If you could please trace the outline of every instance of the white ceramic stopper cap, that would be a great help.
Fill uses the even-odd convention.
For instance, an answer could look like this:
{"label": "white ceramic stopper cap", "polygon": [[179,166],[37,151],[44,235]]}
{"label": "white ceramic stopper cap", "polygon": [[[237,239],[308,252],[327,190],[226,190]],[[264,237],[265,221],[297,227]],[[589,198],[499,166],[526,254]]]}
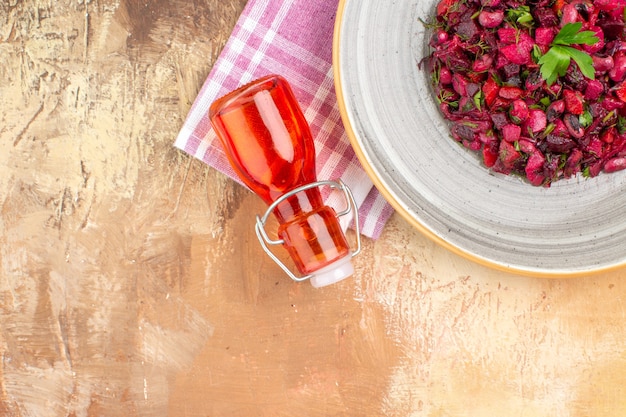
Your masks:
{"label": "white ceramic stopper cap", "polygon": [[319,288],[336,283],[354,274],[354,268],[351,262],[351,256],[348,255],[319,270],[312,273],[310,280],[312,287]]}

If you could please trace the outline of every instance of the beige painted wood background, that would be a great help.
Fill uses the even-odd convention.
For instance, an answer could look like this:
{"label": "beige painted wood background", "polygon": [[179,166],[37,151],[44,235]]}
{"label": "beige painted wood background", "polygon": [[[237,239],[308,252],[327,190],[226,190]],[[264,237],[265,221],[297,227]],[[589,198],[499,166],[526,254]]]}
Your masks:
{"label": "beige painted wood background", "polygon": [[245,0],[1,0],[0,9],[0,414],[4,416],[442,416],[626,416],[626,271],[569,280],[544,280],[510,275],[480,267],[435,246],[395,215],[379,241],[365,240],[363,253],[356,261],[356,277],[322,290],[291,282],[262,254],[252,230],[252,214],[265,210],[259,199],[222,175],[174,149],[172,143],[193,100],[244,6]]}

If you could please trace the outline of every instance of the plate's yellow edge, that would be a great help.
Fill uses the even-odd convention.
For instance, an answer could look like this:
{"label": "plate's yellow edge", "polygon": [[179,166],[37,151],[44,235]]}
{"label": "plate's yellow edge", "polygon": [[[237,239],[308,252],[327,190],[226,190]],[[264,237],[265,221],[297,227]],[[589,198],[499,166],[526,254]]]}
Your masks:
{"label": "plate's yellow edge", "polygon": [[355,152],[362,166],[378,190],[383,196],[403,218],[419,231],[437,244],[464,258],[468,259],[476,263],[496,270],[528,276],[543,278],[571,278],[587,276],[612,271],[623,268],[625,264],[618,264],[586,271],[561,271],[533,270],[506,266],[478,257],[451,244],[433,233],[422,224],[410,215],[388,190],[377,176],[367,160],[363,151],[360,147],[347,113],[340,76],[340,65],[339,56],[341,27],[344,15],[345,5],[350,0],[339,0],[334,29],[332,57],[334,82],[340,114],[348,137]]}

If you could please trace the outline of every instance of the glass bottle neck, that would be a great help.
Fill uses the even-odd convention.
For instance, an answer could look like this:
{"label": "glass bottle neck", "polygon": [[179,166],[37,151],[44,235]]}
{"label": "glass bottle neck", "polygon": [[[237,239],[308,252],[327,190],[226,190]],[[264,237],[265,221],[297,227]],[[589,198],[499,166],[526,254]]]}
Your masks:
{"label": "glass bottle neck", "polygon": [[300,192],[278,204],[273,213],[281,224],[285,224],[320,208],[324,205],[321,195],[318,188],[314,188]]}

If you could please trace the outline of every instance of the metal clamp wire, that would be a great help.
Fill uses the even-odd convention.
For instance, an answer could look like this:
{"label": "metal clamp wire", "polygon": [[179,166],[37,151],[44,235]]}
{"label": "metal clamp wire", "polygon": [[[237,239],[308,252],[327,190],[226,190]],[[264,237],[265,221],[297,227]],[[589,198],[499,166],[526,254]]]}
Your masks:
{"label": "metal clamp wire", "polygon": [[342,181],[322,180],[324,181],[318,181],[298,187],[286,193],[280,197],[270,205],[262,217],[256,216],[256,221],[255,230],[260,243],[263,249],[274,262],[279,265],[288,276],[293,280],[297,282],[301,282],[311,278],[312,274],[301,277],[296,276],[270,249],[267,245],[281,245],[285,243],[283,239],[274,240],[269,237],[265,229],[265,225],[269,217],[278,205],[289,198],[301,192],[317,187],[326,186],[343,191],[346,202],[346,208],[340,212],[336,214],[337,218],[350,214],[350,212],[354,212],[354,218],[357,248],[349,255],[353,257],[359,254],[361,250],[361,241],[359,219],[358,209],[352,193],[348,186]]}

